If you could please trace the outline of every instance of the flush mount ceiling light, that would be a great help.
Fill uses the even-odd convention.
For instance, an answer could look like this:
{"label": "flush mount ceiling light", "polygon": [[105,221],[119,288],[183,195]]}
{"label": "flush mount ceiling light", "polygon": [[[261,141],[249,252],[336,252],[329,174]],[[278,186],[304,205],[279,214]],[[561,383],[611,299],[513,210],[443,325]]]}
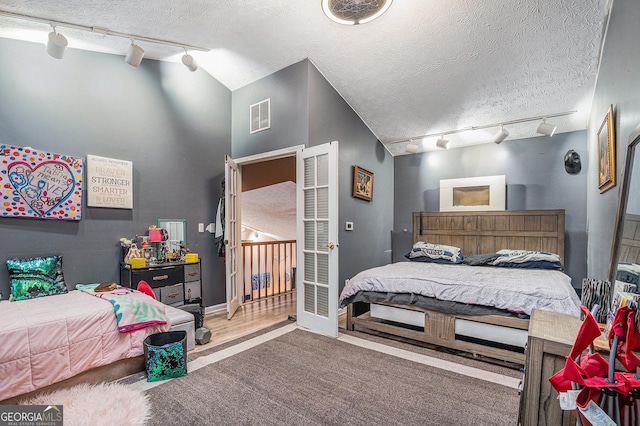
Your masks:
{"label": "flush mount ceiling light", "polygon": [[392,0],[322,0],[322,9],[329,19],[340,24],[347,25],[354,25],[363,24],[371,21],[382,15],[391,5]]}
{"label": "flush mount ceiling light", "polygon": [[538,126],[537,131],[537,133],[551,137],[555,133],[557,126],[555,125],[550,124],[546,123],[546,118],[544,118],[542,123]]}
{"label": "flush mount ceiling light", "polygon": [[54,58],[59,59],[63,59],[68,43],[67,39],[61,34],[56,31],[56,26],[53,24],[51,24],[53,31],[49,33],[48,38],[47,49],[47,53]]}
{"label": "flush mount ceiling light", "polygon": [[192,56],[188,54],[186,48],[184,49],[185,53],[182,57],[182,62],[191,72],[195,72],[198,68],[198,66],[195,60]]}
{"label": "flush mount ceiling light", "polygon": [[503,141],[509,136],[509,132],[501,126],[501,128],[495,136],[494,136],[492,141],[496,144],[500,144]]}
{"label": "flush mount ceiling light", "polygon": [[128,51],[125,57],[125,61],[130,65],[137,68],[140,64],[143,58],[145,52],[140,46],[136,45],[133,39],[131,39],[131,43]]}
{"label": "flush mount ceiling light", "polygon": [[443,138],[443,136],[441,136],[441,138],[436,141],[436,146],[439,148],[447,150],[450,148],[450,141]]}

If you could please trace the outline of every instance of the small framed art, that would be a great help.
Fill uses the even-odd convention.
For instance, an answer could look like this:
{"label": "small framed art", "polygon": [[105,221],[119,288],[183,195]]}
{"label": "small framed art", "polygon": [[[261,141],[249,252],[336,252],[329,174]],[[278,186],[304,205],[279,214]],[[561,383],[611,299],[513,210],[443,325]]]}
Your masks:
{"label": "small framed art", "polygon": [[601,194],[616,185],[616,173],[615,142],[613,112],[613,105],[610,106],[597,134],[598,150],[598,185]]}
{"label": "small framed art", "polygon": [[364,169],[356,165],[354,166],[353,185],[353,197],[363,199],[368,201],[372,201],[373,193],[374,173]]}

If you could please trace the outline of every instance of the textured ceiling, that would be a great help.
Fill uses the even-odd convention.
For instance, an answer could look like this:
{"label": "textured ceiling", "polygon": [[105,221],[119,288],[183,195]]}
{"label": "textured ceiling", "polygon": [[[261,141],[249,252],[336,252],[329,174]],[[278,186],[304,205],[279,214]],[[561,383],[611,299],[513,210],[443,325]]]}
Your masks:
{"label": "textured ceiling", "polygon": [[242,220],[242,225],[250,229],[268,234],[267,236],[279,240],[296,240],[296,183],[288,181],[248,191],[243,191],[241,198],[242,204],[241,208]]}
{"label": "textured ceiling", "polygon": [[[0,10],[172,41],[208,48],[208,52],[190,52],[202,68],[230,89],[234,90],[308,57],[393,154],[403,154],[405,143],[392,144],[388,142],[430,134],[576,110],[573,115],[548,120],[558,125],[557,133],[586,129],[596,77],[609,0],[396,0],[382,17],[362,26],[342,26],[329,20],[321,11],[320,0],[174,0],[133,1],[115,0],[0,0]],[[87,49],[125,55],[129,40],[58,27],[69,40],[70,48]],[[45,25],[0,16],[0,37],[4,37],[44,41],[50,29]],[[489,142],[498,127],[448,135],[453,147]],[[146,51],[146,58],[179,61],[183,52],[177,47],[138,42]],[[534,136],[539,121],[505,127],[511,134],[510,139]],[[434,148],[436,136],[425,141],[425,150]]]}

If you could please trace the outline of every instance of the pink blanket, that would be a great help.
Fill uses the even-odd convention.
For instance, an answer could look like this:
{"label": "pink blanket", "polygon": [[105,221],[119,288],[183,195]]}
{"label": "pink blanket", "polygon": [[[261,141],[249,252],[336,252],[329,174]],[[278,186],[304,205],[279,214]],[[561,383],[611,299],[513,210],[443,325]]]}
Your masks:
{"label": "pink blanket", "polygon": [[125,333],[145,328],[151,325],[160,325],[168,323],[165,311],[165,305],[143,293],[134,290],[119,286],[114,290],[105,292],[95,292],[94,289],[98,284],[90,284],[88,285],[76,285],[77,289],[91,295],[95,296],[111,303],[118,323],[118,328],[120,332]]}
{"label": "pink blanket", "polygon": [[35,390],[66,379],[85,371],[123,359],[143,355],[143,342],[147,335],[168,330],[169,324],[155,325],[128,333],[120,333],[112,305],[75,289],[69,293],[13,302],[0,301],[0,382],[0,401]]}

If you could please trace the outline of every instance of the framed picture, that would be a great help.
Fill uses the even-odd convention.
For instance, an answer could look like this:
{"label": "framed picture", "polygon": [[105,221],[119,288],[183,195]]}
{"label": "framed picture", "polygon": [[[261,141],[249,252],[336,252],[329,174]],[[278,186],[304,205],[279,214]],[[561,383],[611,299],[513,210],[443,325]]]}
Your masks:
{"label": "framed picture", "polygon": [[354,166],[353,185],[353,197],[363,199],[368,201],[372,201],[373,193],[374,173],[366,170],[358,166]]}
{"label": "framed picture", "polygon": [[609,109],[602,124],[599,129],[597,134],[598,148],[598,185],[601,194],[616,185],[616,173],[615,168],[616,164],[615,149],[614,120],[613,122],[613,105],[610,105]]}

